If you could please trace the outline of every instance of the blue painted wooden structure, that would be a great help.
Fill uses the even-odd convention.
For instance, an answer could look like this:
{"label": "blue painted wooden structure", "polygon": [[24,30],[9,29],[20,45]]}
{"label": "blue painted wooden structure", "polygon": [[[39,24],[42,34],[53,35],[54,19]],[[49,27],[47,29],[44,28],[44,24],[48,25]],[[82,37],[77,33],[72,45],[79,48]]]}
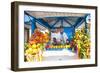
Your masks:
{"label": "blue painted wooden structure", "polygon": [[[31,25],[32,34],[36,27],[36,22],[43,26],[47,27],[48,29],[55,29],[56,28],[55,25],[57,25],[58,22],[60,21],[61,22],[61,27],[63,27],[64,28],[64,32],[66,32],[66,34],[68,35],[69,39],[71,39],[71,36],[73,36],[75,32],[75,29],[80,26],[82,23],[85,22],[85,30],[87,32],[87,22],[86,22],[86,18],[88,16],[88,14],[85,15],[85,16],[82,17],[77,17],[77,16],[69,16],[67,17],[65,16],[65,17],[63,16],[63,17],[60,16],[58,17],[58,16],[57,17],[44,17],[48,19],[48,18],[55,18],[57,20],[52,25],[50,25],[51,24],[42,19],[42,18],[36,18],[36,17],[32,16],[26,12],[24,12],[26,16],[27,15],[29,17],[29,22],[32,22],[30,24]],[[67,20],[68,18],[77,18],[76,22],[73,24]],[[64,27],[64,23],[67,23],[70,27]],[[28,23],[26,21],[23,22]],[[66,29],[65,29],[66,28]]]}

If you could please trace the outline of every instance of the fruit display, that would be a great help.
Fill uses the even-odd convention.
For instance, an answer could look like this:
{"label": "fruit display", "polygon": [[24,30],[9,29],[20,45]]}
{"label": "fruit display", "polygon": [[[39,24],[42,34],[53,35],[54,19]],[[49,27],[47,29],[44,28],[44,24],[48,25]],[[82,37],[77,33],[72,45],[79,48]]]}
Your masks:
{"label": "fruit display", "polygon": [[46,45],[45,49],[46,48],[56,48],[60,49],[65,48],[70,48],[70,45],[65,44],[67,45],[55,45],[49,44],[51,45]]}
{"label": "fruit display", "polygon": [[[70,40],[67,39],[65,44],[56,44],[59,42],[56,42],[56,39],[53,39],[55,43],[54,44],[50,43],[50,34],[49,30],[45,30],[37,28],[35,29],[31,37],[30,37],[28,42],[24,44],[26,45],[24,45],[25,51],[24,49],[25,55],[25,61],[28,62],[38,62],[43,61],[43,51],[46,49],[57,49],[55,50],[61,49],[59,50],[64,49],[71,49],[71,51],[77,54],[79,59],[86,59],[90,58],[90,28],[86,29],[83,27],[84,28],[76,29],[75,28],[75,32],[74,36],[70,36],[72,37],[74,37]],[[87,29],[87,33],[86,31]]]}
{"label": "fruit display", "polygon": [[86,33],[85,30],[85,28],[81,28],[83,29],[78,29],[75,31],[75,35],[73,39],[74,41],[74,45],[75,43],[74,47],[75,45],[78,50],[78,55],[80,59],[85,59],[90,58],[90,33]]}
{"label": "fruit display", "polygon": [[32,45],[30,44],[29,43],[27,44],[32,46],[28,46],[25,50],[26,61],[30,62],[37,61],[41,61],[42,59],[43,46],[43,44],[34,44]]}
{"label": "fruit display", "polygon": [[40,32],[42,31],[38,28],[37,28],[32,35],[32,36],[29,41],[30,44],[39,43],[47,43],[49,40],[49,32],[44,32],[46,33]]}
{"label": "fruit display", "polygon": [[40,29],[36,28],[38,29],[35,29],[34,33],[32,35],[28,43],[25,43],[25,61],[28,62],[32,62],[37,61],[35,62],[40,61],[44,60],[43,59],[43,58],[42,54],[45,47],[45,42],[46,44],[49,40],[49,32],[44,32],[46,33],[41,32]]}

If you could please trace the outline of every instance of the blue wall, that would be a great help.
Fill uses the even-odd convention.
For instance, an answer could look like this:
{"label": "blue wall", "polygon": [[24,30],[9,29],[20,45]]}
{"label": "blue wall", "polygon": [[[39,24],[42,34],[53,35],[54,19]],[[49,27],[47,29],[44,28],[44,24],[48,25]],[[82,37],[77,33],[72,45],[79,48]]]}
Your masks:
{"label": "blue wall", "polygon": [[69,27],[65,27],[67,28],[64,28],[64,31],[67,35],[69,40],[71,40],[73,33],[73,28]]}

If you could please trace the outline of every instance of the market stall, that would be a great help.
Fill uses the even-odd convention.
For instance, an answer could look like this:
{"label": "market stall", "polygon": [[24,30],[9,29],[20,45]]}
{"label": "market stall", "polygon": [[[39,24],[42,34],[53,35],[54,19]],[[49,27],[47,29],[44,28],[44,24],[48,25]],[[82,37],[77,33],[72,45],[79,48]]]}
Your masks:
{"label": "market stall", "polygon": [[[86,18],[88,17],[89,19],[89,14],[83,14],[65,13],[51,13],[45,12],[47,13],[39,12],[40,13],[36,12],[26,11],[25,14],[25,25],[29,25],[29,27],[24,27],[27,28],[31,31],[26,31],[30,33],[26,34],[29,35],[29,40],[26,40],[25,43],[25,61],[31,62],[38,61],[55,60],[55,59],[58,60],[64,59],[62,60],[79,59],[86,58],[86,59],[90,57],[90,38],[89,33],[90,29],[90,22],[87,22],[87,20],[91,20]],[[61,56],[60,58],[58,57]],[[57,58],[54,58],[55,57]]]}

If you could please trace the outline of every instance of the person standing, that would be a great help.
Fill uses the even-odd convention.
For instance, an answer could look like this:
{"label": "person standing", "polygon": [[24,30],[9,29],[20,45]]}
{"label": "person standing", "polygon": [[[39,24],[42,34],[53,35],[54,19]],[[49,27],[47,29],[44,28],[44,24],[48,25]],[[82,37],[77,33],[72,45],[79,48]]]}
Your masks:
{"label": "person standing", "polygon": [[63,44],[67,43],[68,37],[66,33],[65,33],[63,28],[60,28],[61,40]]}

